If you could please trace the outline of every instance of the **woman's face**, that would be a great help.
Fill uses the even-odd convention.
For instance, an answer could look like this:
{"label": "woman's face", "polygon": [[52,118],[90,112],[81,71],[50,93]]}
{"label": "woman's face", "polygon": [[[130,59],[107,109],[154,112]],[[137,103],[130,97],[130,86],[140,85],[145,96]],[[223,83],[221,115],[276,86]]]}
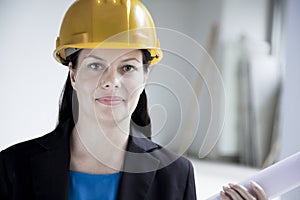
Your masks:
{"label": "woman's face", "polygon": [[71,84],[76,91],[79,104],[79,119],[83,118],[88,119],[96,119],[102,122],[104,121],[113,122],[121,122],[122,120],[130,118],[138,102],[140,94],[142,93],[148,73],[144,70],[142,53],[140,50],[108,49],[83,49],[79,54],[77,65],[75,70],[70,67]]}

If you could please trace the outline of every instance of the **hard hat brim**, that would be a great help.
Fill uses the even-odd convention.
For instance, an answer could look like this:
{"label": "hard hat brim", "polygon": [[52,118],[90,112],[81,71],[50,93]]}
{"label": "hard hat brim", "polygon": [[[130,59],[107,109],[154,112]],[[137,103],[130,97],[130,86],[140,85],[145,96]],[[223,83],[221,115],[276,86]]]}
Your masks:
{"label": "hard hat brim", "polygon": [[66,49],[72,48],[75,49],[94,49],[98,48],[103,49],[147,49],[150,53],[153,58],[150,62],[149,65],[153,65],[157,63],[161,60],[163,54],[160,48],[154,47],[148,47],[138,43],[134,44],[129,44],[111,43],[107,43],[103,42],[105,43],[82,43],[78,44],[64,45],[56,49],[53,53],[53,55],[56,60],[56,61],[61,62],[62,58],[65,61],[68,55],[66,55]]}

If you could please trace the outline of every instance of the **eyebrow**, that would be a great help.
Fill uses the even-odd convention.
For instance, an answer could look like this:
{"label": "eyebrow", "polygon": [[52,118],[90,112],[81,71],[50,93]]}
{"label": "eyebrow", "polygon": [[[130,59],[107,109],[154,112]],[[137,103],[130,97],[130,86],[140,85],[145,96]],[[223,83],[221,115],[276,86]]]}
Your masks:
{"label": "eyebrow", "polygon": [[129,58],[121,61],[124,62],[125,62],[133,60],[138,61],[136,62],[141,63],[138,59],[134,58]]}
{"label": "eyebrow", "polygon": [[85,56],[84,59],[89,58],[87,57],[92,57],[96,59],[102,60],[103,61],[107,61],[102,58],[98,57],[94,55],[87,55],[89,56]]}

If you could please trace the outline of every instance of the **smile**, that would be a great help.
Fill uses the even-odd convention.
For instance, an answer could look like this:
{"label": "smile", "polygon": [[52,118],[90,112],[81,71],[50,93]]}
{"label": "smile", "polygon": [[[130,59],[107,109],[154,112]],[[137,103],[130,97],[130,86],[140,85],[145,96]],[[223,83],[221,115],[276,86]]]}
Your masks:
{"label": "smile", "polygon": [[106,97],[102,97],[95,100],[100,103],[108,106],[112,106],[117,105],[123,102],[123,99],[121,97],[113,96],[104,96]]}

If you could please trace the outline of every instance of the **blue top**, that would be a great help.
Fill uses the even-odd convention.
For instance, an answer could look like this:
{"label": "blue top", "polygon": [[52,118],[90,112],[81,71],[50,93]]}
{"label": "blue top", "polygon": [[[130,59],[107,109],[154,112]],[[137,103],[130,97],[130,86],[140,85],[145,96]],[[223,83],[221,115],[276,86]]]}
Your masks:
{"label": "blue top", "polygon": [[69,188],[68,192],[69,196],[68,200],[115,200],[117,196],[118,187],[120,178],[122,173],[108,174],[89,174],[80,172],[70,171],[69,176]]}

